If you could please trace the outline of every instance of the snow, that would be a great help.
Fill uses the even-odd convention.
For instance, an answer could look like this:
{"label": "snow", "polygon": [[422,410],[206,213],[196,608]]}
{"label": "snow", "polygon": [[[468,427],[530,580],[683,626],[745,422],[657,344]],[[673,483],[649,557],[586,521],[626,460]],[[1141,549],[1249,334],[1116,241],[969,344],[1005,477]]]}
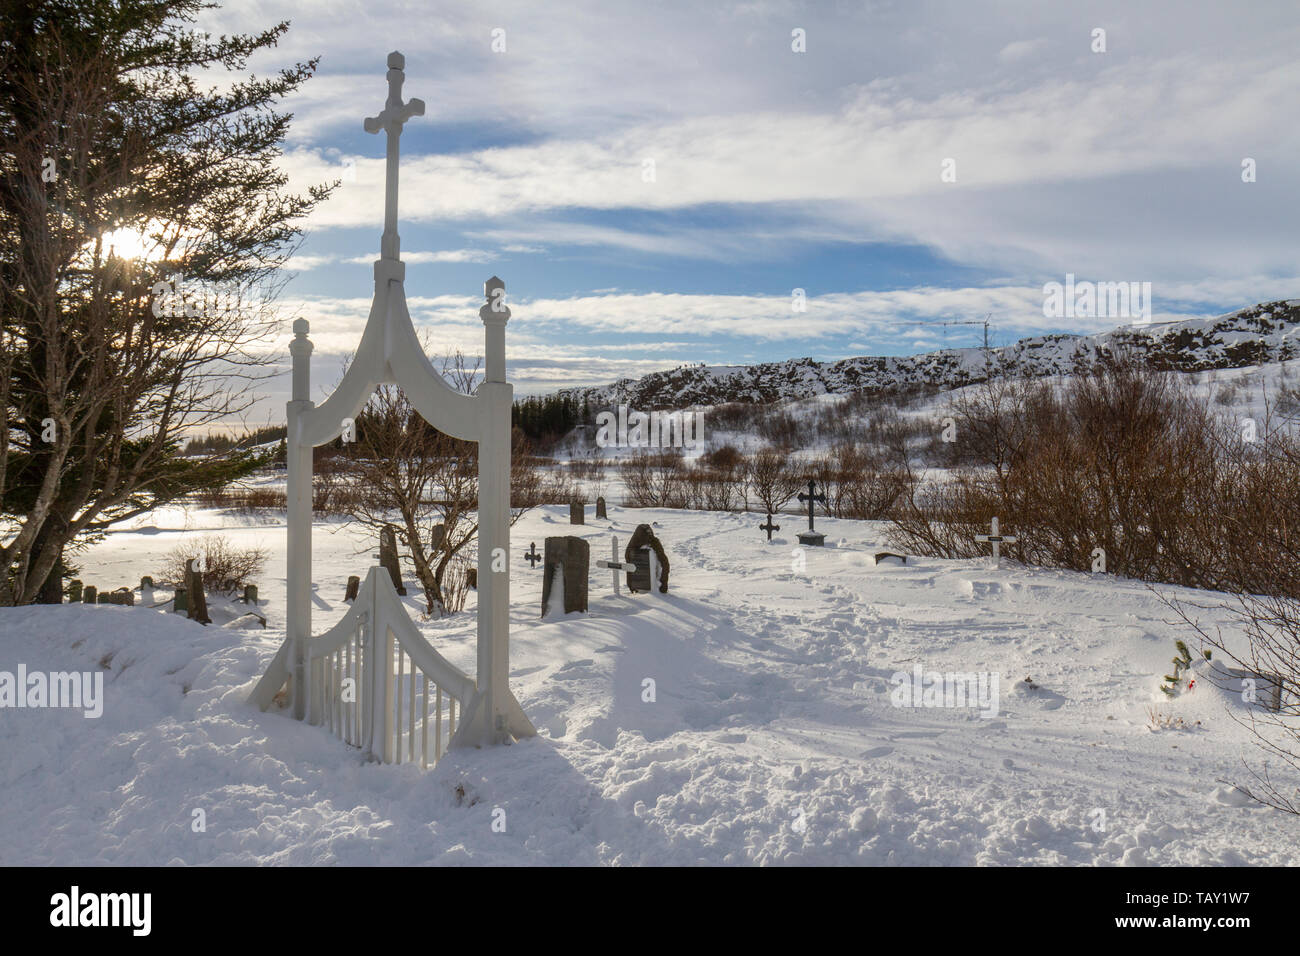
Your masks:
{"label": "snow", "polygon": [[[451,752],[434,770],[371,764],[326,732],[244,702],[284,635],[284,529],[273,520],[199,510],[147,515],[140,530],[115,532],[77,559],[86,583],[111,588],[154,572],[175,543],[221,526],[234,543],[266,546],[272,557],[259,585],[268,627],[203,627],[158,609],[76,605],[0,609],[0,669],[105,671],[105,708],[98,720],[72,710],[0,710],[0,864],[696,864],[965,865],[969,864],[1268,865],[1295,863],[1300,839],[1292,818],[1252,803],[1231,787],[1255,752],[1248,731],[1228,715],[1246,705],[1203,680],[1192,693],[1168,702],[1157,690],[1179,636],[1198,647],[1153,589],[1116,577],[911,557],[906,565],[874,564],[871,554],[884,545],[882,524],[817,518],[830,546],[805,550],[806,571],[797,570],[793,520],[768,545],[758,516],[609,507],[610,518],[570,527],[563,506],[533,510],[511,531],[516,553],[549,534],[582,534],[594,548],[589,611],[540,620],[541,569],[512,560],[512,686],[540,735],[507,748]],[[999,713],[988,719],[973,708],[899,708],[891,703],[891,677],[920,663],[926,672],[990,672],[1000,677]],[[614,597],[608,574],[593,563],[643,522],[653,522],[672,560],[671,593]],[[315,534],[316,633],[342,616],[345,578],[371,564],[374,545],[335,523]],[[419,626],[452,663],[474,672],[473,596],[465,613]],[[1185,718],[1192,730],[1149,730],[1147,707]],[[1207,603],[1206,594],[1162,587],[1159,592]],[[413,587],[406,605],[417,616],[422,600]],[[206,830],[194,832],[195,810],[204,811]],[[1209,623],[1227,621],[1222,613],[1197,611]],[[492,826],[497,808],[505,813],[505,833]]]}

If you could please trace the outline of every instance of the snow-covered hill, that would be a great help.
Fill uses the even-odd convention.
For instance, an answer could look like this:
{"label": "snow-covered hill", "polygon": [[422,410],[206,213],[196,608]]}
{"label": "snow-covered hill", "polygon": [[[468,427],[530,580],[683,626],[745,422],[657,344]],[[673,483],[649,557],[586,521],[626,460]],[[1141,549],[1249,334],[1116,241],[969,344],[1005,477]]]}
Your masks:
{"label": "snow-covered hill", "polygon": [[[160,555],[199,529],[222,527],[235,544],[267,546],[273,557],[260,582],[268,629],[206,628],[147,607],[63,606],[0,609],[0,669],[97,671],[104,675],[104,714],[93,719],[71,710],[0,709],[0,864],[699,864],[978,864],[1275,865],[1300,863],[1300,831],[1290,816],[1249,803],[1225,781],[1243,778],[1242,758],[1257,760],[1239,700],[1208,685],[1169,703],[1157,691],[1177,636],[1189,637],[1150,588],[1115,577],[913,557],[905,567],[873,563],[882,528],[871,523],[817,518],[830,546],[808,549],[801,568],[792,554],[799,519],[787,516],[770,544],[751,515],[610,508],[610,518],[571,527],[564,507],[530,511],[512,531],[516,553],[549,534],[581,534],[601,556],[638,523],[654,521],[673,561],[670,595],[613,596],[608,572],[592,567],[590,611],[540,621],[541,571],[512,562],[512,684],[540,735],[511,747],[453,753],[432,770],[372,764],[323,730],[250,707],[245,699],[284,635],[284,529],[213,511],[158,512],[92,546],[79,560],[86,582],[115,587],[156,569]],[[322,631],[341,616],[345,577],[368,565],[373,544],[346,529],[320,527],[315,550],[315,630]],[[899,706],[895,674],[981,672],[1000,681],[997,708]],[[419,626],[449,660],[474,670],[474,616],[470,613]],[[1191,730],[1149,730],[1147,708],[1182,718]],[[505,833],[493,827],[495,810],[504,811]]]}
{"label": "snow-covered hill", "polygon": [[[710,406],[731,402],[779,402],[815,396],[918,385],[952,389],[985,379],[991,359],[982,349],[953,349],[905,357],[860,357],[825,363],[806,358],[748,366],[687,366],[601,386],[566,391],[596,408],[625,403],[638,409]],[[1044,376],[1074,373],[1092,364],[1100,354],[1124,351],[1140,355],[1159,368],[1188,372],[1232,368],[1286,360],[1300,355],[1300,299],[1257,305],[1215,318],[1128,326],[1089,336],[1059,334],[1026,338],[1012,345],[991,350],[992,365],[1004,371]]]}

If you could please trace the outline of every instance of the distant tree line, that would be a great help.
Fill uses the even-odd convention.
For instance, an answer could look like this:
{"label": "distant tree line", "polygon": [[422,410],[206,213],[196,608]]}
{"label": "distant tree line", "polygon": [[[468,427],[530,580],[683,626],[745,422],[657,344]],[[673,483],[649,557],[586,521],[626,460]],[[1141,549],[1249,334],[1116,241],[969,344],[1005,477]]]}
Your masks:
{"label": "distant tree line", "polygon": [[184,455],[202,455],[221,454],[237,448],[250,448],[270,443],[283,441],[287,435],[287,426],[265,426],[241,435],[218,433],[214,433],[190,439],[184,446]]}
{"label": "distant tree line", "polygon": [[512,425],[517,428],[540,450],[547,449],[577,426],[590,418],[590,409],[586,398],[580,401],[567,394],[562,393],[548,396],[532,396],[515,402],[512,409]]}

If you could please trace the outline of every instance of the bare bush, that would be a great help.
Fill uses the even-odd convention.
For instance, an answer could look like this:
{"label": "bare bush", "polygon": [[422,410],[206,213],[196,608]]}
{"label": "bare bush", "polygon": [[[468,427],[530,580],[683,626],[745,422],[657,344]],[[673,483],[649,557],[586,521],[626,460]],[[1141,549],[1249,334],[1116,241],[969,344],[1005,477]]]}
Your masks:
{"label": "bare bush", "polygon": [[748,463],[748,484],[758,502],[769,513],[775,513],[798,492],[801,475],[795,469],[788,456],[774,449],[764,449],[752,455]]}
{"label": "bare bush", "polygon": [[263,571],[269,553],[263,548],[237,548],[223,535],[211,534],[195,541],[182,543],[174,548],[164,558],[165,563],[157,576],[160,582],[175,588],[186,587],[185,573],[187,560],[202,558],[203,587],[208,593],[236,594]]}

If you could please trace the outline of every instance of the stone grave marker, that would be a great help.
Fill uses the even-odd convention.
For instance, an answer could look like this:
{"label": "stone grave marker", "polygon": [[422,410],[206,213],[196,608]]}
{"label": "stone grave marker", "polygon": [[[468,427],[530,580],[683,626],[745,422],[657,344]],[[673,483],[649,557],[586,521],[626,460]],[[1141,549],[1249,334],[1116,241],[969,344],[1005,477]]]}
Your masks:
{"label": "stone grave marker", "polygon": [[97,599],[96,594],[97,590],[95,586],[91,585],[92,586],[86,586],[83,591],[83,603],[90,604],[95,604]]}
{"label": "stone grave marker", "polygon": [[69,603],[80,603],[82,599],[83,582],[78,579],[73,579],[69,584]]}
{"label": "stone grave marker", "polygon": [[542,601],[542,617],[546,616],[557,573],[562,580],[562,607],[565,614],[588,609],[589,544],[585,539],[575,536],[555,536],[544,539],[544,575]]}
{"label": "stone grave marker", "polygon": [[781,526],[773,523],[772,518],[772,514],[768,512],[766,524],[759,524],[760,530],[766,531],[768,543],[772,540],[772,532],[779,530]]}
{"label": "stone grave marker", "polygon": [[530,542],[530,551],[524,553],[524,557],[529,563],[531,568],[535,568],[538,562],[542,560],[542,555],[539,555],[536,551],[535,542]]}
{"label": "stone grave marker", "polygon": [[346,586],[344,601],[348,602],[357,600],[360,584],[360,577],[356,575],[351,575],[348,579]]}
{"label": "stone grave marker", "polygon": [[596,500],[595,509],[595,517],[603,519],[607,518],[607,507],[606,502],[603,496],[598,496]]}
{"label": "stone grave marker", "polygon": [[256,585],[252,584],[246,584],[244,590],[243,603],[251,605],[258,605],[258,589]]}
{"label": "stone grave marker", "polygon": [[172,609],[173,613],[185,613],[188,617],[188,610],[189,606],[188,597],[188,593],[186,588],[177,588],[174,592],[173,605]]}
{"label": "stone grave marker", "polygon": [[581,525],[585,524],[585,504],[581,502],[571,502],[570,507],[570,521],[571,525]]}
{"label": "stone grave marker", "polygon": [[637,525],[624,553],[624,560],[635,567],[629,573],[627,581],[629,591],[633,593],[643,592],[650,593],[657,587],[660,592],[668,593],[669,562],[661,542],[648,524]]}
{"label": "stone grave marker", "polygon": [[186,588],[188,595],[188,618],[205,625],[210,624],[211,620],[207,611],[206,598],[203,581],[203,573],[193,567],[195,559],[186,559]]}
{"label": "stone grave marker", "polygon": [[391,526],[386,526],[381,533],[380,556],[380,564],[388,571],[394,587],[399,595],[406,595],[407,591],[402,583],[399,558],[397,549],[395,529]]}
{"label": "stone grave marker", "polygon": [[430,535],[430,547],[432,552],[435,553],[441,550],[445,542],[446,536],[445,524],[440,523],[432,527]]}

